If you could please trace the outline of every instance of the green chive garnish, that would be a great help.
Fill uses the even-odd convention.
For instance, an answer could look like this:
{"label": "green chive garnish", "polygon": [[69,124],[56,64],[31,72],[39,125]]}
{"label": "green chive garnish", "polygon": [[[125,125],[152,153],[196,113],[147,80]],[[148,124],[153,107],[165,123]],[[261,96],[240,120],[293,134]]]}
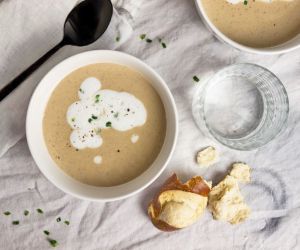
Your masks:
{"label": "green chive garnish", "polygon": [[248,4],[248,0],[245,0],[244,3],[244,5],[247,5]]}
{"label": "green chive garnish", "polygon": [[58,244],[58,242],[56,240],[52,239],[48,239],[48,241],[52,247],[56,247]]}
{"label": "green chive garnish", "polygon": [[98,103],[99,101],[100,95],[98,93],[95,97],[95,102]]}
{"label": "green chive garnish", "polygon": [[58,222],[62,221],[61,220],[61,218],[59,217],[55,220]]}
{"label": "green chive garnish", "polygon": [[75,118],[72,118],[71,121],[74,122],[75,120]]}
{"label": "green chive garnish", "polygon": [[163,48],[167,48],[166,44],[163,42],[161,44]]}
{"label": "green chive garnish", "polygon": [[146,38],[146,34],[141,34],[140,37],[141,40],[144,40]]}
{"label": "green chive garnish", "polygon": [[27,210],[26,211],[25,209],[24,214],[26,217],[29,213],[29,211]]}
{"label": "green chive garnish", "polygon": [[12,224],[15,225],[19,225],[19,221],[12,221]]}
{"label": "green chive garnish", "polygon": [[88,121],[90,124],[92,122],[92,118],[89,118]]}
{"label": "green chive garnish", "polygon": [[120,37],[118,35],[116,38],[116,42],[119,42],[120,41]]}
{"label": "green chive garnish", "polygon": [[45,235],[50,235],[50,232],[46,230],[43,231]]}
{"label": "green chive garnish", "polygon": [[3,214],[7,216],[11,215],[12,214],[8,211],[4,212]]}
{"label": "green chive garnish", "polygon": [[84,92],[80,87],[79,91],[82,93],[84,93]]}
{"label": "green chive garnish", "polygon": [[96,120],[98,117],[94,115],[92,115],[92,119]]}
{"label": "green chive garnish", "polygon": [[70,223],[70,222],[66,220],[63,222],[67,225],[71,224]]}
{"label": "green chive garnish", "polygon": [[43,210],[39,208],[35,210],[37,211],[37,212],[41,214],[43,214]]}
{"label": "green chive garnish", "polygon": [[199,82],[200,81],[198,77],[197,76],[193,76],[193,80],[196,82]]}
{"label": "green chive garnish", "polygon": [[152,40],[148,38],[146,40],[147,43],[152,43]]}
{"label": "green chive garnish", "polygon": [[112,123],[109,121],[107,122],[106,123],[106,127],[111,127]]}

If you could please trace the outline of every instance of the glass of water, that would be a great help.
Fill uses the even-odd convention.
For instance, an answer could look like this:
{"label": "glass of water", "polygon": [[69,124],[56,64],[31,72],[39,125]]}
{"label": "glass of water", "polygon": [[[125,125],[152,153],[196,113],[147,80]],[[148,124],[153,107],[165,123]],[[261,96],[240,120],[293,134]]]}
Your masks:
{"label": "glass of water", "polygon": [[202,130],[210,133],[216,140],[229,147],[240,150],[251,150],[264,145],[277,136],[283,129],[287,122],[289,110],[289,103],[287,93],[281,81],[270,71],[260,66],[252,64],[236,64],[225,68],[216,73],[199,88],[194,97],[193,102],[193,114],[196,122]]}

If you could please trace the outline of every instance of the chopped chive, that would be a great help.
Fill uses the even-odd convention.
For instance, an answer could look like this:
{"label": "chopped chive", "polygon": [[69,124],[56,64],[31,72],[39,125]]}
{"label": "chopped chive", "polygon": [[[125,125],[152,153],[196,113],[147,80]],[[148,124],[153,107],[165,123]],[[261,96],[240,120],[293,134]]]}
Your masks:
{"label": "chopped chive", "polygon": [[163,42],[161,44],[163,48],[167,48],[166,44]]}
{"label": "chopped chive", "polygon": [[96,120],[98,117],[94,115],[92,115],[92,119]]}
{"label": "chopped chive", "polygon": [[141,40],[144,40],[146,38],[146,34],[141,34],[140,37]]}
{"label": "chopped chive", "polygon": [[50,235],[50,232],[46,230],[43,231],[45,235]]}
{"label": "chopped chive", "polygon": [[119,42],[120,41],[120,37],[118,35],[116,38],[116,42]]}
{"label": "chopped chive", "polygon": [[67,225],[71,224],[70,223],[70,222],[66,220],[63,222]]}
{"label": "chopped chive", "polygon": [[152,40],[148,38],[146,40],[147,43],[152,43]]}
{"label": "chopped chive", "polygon": [[43,210],[39,208],[35,210],[37,211],[37,212],[41,214],[43,214]]}
{"label": "chopped chive", "polygon": [[59,217],[55,220],[58,222],[62,221],[61,220],[61,218]]}
{"label": "chopped chive", "polygon": [[29,212],[28,210],[24,210],[24,215],[27,216],[28,216]]}
{"label": "chopped chive", "polygon": [[98,103],[99,101],[100,95],[98,93],[95,97],[95,102]]}
{"label": "chopped chive", "polygon": [[89,118],[88,121],[90,124],[92,122],[92,118]]}
{"label": "chopped chive", "polygon": [[98,102],[99,102],[100,95],[98,93],[95,97],[97,103]]}
{"label": "chopped chive", "polygon": [[71,121],[74,122],[75,122],[75,118],[72,118]]}
{"label": "chopped chive", "polygon": [[244,5],[247,5],[248,4],[248,0],[244,0]]}
{"label": "chopped chive", "polygon": [[80,87],[79,90],[81,93],[85,93],[84,92]]}
{"label": "chopped chive", "polygon": [[106,127],[111,127],[112,123],[109,121],[107,122],[106,123]]}
{"label": "chopped chive", "polygon": [[56,240],[52,239],[48,239],[48,241],[52,247],[56,247],[58,244],[58,242]]}
{"label": "chopped chive", "polygon": [[114,117],[117,118],[119,114],[118,112],[114,114]]}
{"label": "chopped chive", "polygon": [[11,215],[11,212],[7,211],[3,213],[3,214],[7,216]]}
{"label": "chopped chive", "polygon": [[197,76],[193,76],[193,80],[196,82],[199,82],[200,81],[198,77]]}
{"label": "chopped chive", "polygon": [[12,221],[12,224],[15,225],[19,225],[19,221]]}

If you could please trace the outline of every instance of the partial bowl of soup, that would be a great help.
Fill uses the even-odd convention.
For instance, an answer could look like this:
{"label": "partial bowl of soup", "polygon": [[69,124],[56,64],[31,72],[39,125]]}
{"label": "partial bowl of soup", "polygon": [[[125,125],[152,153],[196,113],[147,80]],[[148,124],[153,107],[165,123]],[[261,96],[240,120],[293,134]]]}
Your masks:
{"label": "partial bowl of soup", "polygon": [[41,172],[55,185],[65,192],[79,198],[95,201],[110,201],[125,198],[138,192],[150,185],[161,173],[167,165],[173,152],[177,136],[177,113],[175,103],[171,93],[163,79],[151,68],[135,57],[117,51],[90,51],[76,55],[65,60],[53,68],[40,82],[31,99],[28,110],[26,124],[26,132],[29,148],[34,159]]}
{"label": "partial bowl of soup", "polygon": [[195,0],[197,9],[204,23],[215,35],[220,40],[240,50],[252,53],[263,54],[277,54],[291,51],[300,47],[300,0]]}

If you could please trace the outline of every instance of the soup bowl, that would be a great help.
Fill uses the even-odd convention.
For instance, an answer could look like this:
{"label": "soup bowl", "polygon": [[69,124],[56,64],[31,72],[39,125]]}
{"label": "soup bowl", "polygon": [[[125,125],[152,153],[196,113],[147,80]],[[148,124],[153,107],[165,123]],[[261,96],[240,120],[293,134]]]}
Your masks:
{"label": "soup bowl", "polygon": [[[171,93],[163,79],[151,68],[140,60],[132,56],[117,51],[96,50],[75,55],[61,62],[48,72],[36,88],[29,104],[26,121],[26,133],[29,149],[37,165],[46,178],[61,190],[69,194],[81,199],[106,202],[125,198],[135,194],[148,186],[160,175],[167,165],[173,152],[176,143],[178,126],[176,106]],[[126,183],[120,185],[109,187],[100,187],[88,185],[80,182],[69,176],[59,168],[48,152],[43,133],[43,118],[47,103],[53,91],[61,81],[65,77],[75,70],[84,66],[96,63],[111,63],[123,65],[133,69],[141,73],[151,84],[160,96],[166,112],[166,133],[164,142],[160,153],[149,168],[136,178]]]}
{"label": "soup bowl", "polygon": [[208,16],[204,8],[203,4],[201,0],[195,0],[195,2],[196,8],[200,16],[200,17],[205,25],[219,40],[241,51],[247,52],[250,53],[261,54],[270,55],[286,53],[294,50],[298,48],[300,48],[300,34],[288,41],[284,43],[271,47],[257,48],[246,46],[235,41],[231,39],[220,31],[213,23]]}

